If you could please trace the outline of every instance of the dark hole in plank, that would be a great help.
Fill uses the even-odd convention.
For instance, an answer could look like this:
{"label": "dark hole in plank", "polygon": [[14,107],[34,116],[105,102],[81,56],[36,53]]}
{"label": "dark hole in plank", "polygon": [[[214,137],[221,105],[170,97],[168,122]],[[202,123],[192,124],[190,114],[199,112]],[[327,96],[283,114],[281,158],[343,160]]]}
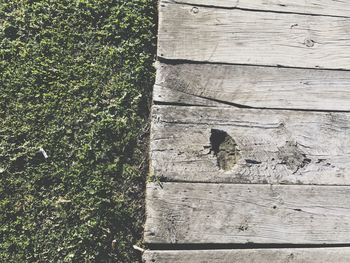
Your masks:
{"label": "dark hole in plank", "polygon": [[217,129],[211,129],[210,144],[211,146],[210,153],[217,157],[217,164],[220,169],[227,171],[232,169],[236,165],[239,154],[239,150],[237,145],[234,139],[229,135],[225,131]]}

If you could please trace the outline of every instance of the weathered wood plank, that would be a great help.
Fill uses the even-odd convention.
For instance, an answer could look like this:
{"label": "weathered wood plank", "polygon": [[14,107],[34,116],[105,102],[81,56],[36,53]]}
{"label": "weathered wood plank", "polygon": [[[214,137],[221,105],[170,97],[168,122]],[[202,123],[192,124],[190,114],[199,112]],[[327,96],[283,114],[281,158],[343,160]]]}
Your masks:
{"label": "weathered wood plank", "polygon": [[143,258],[146,263],[214,263],[282,263],[348,263],[350,258],[350,248],[308,248],[306,249],[260,249],[216,250],[206,250],[184,251],[174,250],[176,251],[145,251]]}
{"label": "weathered wood plank", "polygon": [[152,183],[147,186],[146,200],[147,206],[146,210],[147,216],[144,235],[146,243],[162,244],[166,243],[193,244],[201,243],[232,244],[245,244],[249,243],[264,244],[350,244],[350,201],[349,186],[309,186],[261,185],[219,184],[185,183]]}
{"label": "weathered wood plank", "polygon": [[208,7],[195,7],[188,5],[161,2],[159,15],[158,56],[168,59],[180,59],[198,61],[258,65],[269,65],[273,66],[280,65],[292,67],[343,69],[350,70],[350,44],[350,18],[326,17],[266,12],[257,12],[232,9],[224,9]]}
{"label": "weathered wood plank", "polygon": [[245,9],[266,11],[283,12],[318,15],[337,16],[350,17],[350,8],[348,2],[344,1],[324,0],[296,0],[292,1],[286,0],[246,0],[242,1],[236,0],[175,0],[171,1],[167,0],[168,2],[172,2],[188,4],[194,5],[211,6],[229,8],[238,8]]}
{"label": "weathered wood plank", "polygon": [[196,105],[208,105],[213,106],[221,104],[203,98],[213,99],[225,102],[237,104],[249,107],[266,108],[304,109],[346,111],[350,111],[350,71],[343,71],[285,68],[231,65],[195,64],[178,64],[174,65],[162,63],[157,64],[158,71],[156,82],[158,86],[155,89],[154,95],[155,101],[168,102],[188,103]]}
{"label": "weathered wood plank", "polygon": [[350,185],[350,113],[333,113],[319,112],[242,109],[231,107],[226,108],[175,106],[154,106],[152,114],[153,118],[151,134],[151,174],[168,181],[207,182],[262,183]]}

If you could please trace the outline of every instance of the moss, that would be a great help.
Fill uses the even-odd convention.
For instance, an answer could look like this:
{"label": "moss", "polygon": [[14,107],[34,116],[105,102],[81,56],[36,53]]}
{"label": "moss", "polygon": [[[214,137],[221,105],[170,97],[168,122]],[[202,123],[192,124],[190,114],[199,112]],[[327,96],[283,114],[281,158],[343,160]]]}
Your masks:
{"label": "moss", "polygon": [[[155,51],[156,0],[122,0],[116,1],[98,0],[52,1],[20,0],[16,1],[0,0],[0,177],[0,262],[132,262],[138,259],[131,246],[140,240],[143,220],[143,191],[146,173],[144,168],[145,158],[142,140],[143,129],[147,125],[148,105],[154,74],[153,64]],[[114,239],[116,245],[114,249],[110,246]]]}

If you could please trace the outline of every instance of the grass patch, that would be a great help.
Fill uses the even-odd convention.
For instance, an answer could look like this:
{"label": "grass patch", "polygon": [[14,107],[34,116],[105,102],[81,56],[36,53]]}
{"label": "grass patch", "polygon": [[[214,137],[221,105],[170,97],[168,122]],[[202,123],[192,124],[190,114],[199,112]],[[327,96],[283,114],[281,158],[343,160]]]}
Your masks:
{"label": "grass patch", "polygon": [[[117,1],[97,0],[20,0],[16,1],[0,0],[0,177],[0,262],[135,262],[138,258],[132,247],[141,238],[143,219],[143,194],[145,179],[145,151],[142,137],[147,126],[148,104],[154,79],[154,62],[156,29],[156,0],[121,0]],[[113,249],[112,240],[116,241]]]}

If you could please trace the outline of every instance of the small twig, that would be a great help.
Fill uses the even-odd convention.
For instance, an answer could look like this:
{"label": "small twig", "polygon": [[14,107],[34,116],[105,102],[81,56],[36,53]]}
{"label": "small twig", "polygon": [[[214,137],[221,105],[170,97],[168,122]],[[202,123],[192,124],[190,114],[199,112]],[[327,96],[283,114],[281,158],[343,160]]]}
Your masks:
{"label": "small twig", "polygon": [[48,157],[48,156],[46,152],[43,148],[40,148],[39,151],[44,157],[46,160]]}
{"label": "small twig", "polygon": [[133,245],[133,247],[134,249],[139,251],[143,253],[143,252],[146,250],[136,245]]}

